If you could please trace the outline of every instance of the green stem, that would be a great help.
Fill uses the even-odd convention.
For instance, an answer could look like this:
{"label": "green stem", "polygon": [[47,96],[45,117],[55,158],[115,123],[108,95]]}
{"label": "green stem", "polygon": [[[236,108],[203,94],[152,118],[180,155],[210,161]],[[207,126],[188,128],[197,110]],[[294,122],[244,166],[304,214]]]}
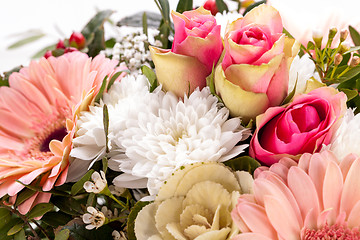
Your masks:
{"label": "green stem", "polygon": [[38,221],[33,220],[32,221],[41,231],[45,236],[46,238],[50,240],[51,239],[44,229],[40,226],[41,225],[36,222]]}

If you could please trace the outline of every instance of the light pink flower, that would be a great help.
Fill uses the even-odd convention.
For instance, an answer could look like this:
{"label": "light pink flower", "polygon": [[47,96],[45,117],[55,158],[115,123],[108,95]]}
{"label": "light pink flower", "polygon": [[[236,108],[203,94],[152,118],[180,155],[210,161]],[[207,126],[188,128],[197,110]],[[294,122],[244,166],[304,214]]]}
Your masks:
{"label": "light pink flower", "polygon": [[220,33],[220,25],[217,25],[215,18],[210,12],[201,7],[195,10],[187,11],[182,14],[176,12],[172,12],[173,21],[174,21],[175,34],[172,49],[165,50],[153,47],[150,47],[150,52],[156,68],[156,72],[159,82],[163,84],[163,88],[168,91],[173,91],[178,97],[183,97],[185,93],[193,92],[198,86],[201,89],[206,86],[206,77],[211,73],[213,65],[217,63],[223,50],[223,45]]}
{"label": "light pink flower", "polygon": [[[29,67],[22,68],[19,73],[14,73],[10,76],[9,83],[10,87],[0,87],[0,198],[8,194],[13,199],[25,187],[14,180],[18,180],[25,184],[34,184],[41,187],[45,191],[49,191],[55,186],[62,185],[67,177],[69,162],[69,153],[72,146],[71,141],[76,129],[76,120],[80,111],[87,110],[88,106],[93,100],[97,93],[105,76],[114,73],[117,62],[100,55],[91,60],[85,53],[74,52],[58,57],[42,58],[38,61],[32,61]],[[36,203],[48,202],[50,198],[50,193],[37,192],[17,208],[21,213],[26,214]]]}
{"label": "light pink flower", "polygon": [[282,32],[283,28],[281,18],[276,9],[266,5],[262,5],[255,8],[243,17],[233,22],[228,26],[224,41],[225,45],[225,54],[221,64],[217,67],[215,75],[215,81],[216,89],[226,105],[230,110],[231,116],[240,116],[246,119],[254,118],[265,111],[269,107],[279,105],[287,95],[289,76],[289,70],[291,62],[297,53],[299,48],[298,44],[292,39],[287,38]]}
{"label": "light pink flower", "polygon": [[284,158],[269,168],[263,167],[255,172],[254,194],[243,195],[239,198],[237,206],[232,212],[232,217],[242,233],[233,238],[233,240],[306,240],[324,239],[331,240],[348,239],[356,240],[360,239],[360,193],[359,189],[360,181],[360,158],[351,154],[341,161],[334,156],[330,151],[319,153],[302,155],[298,163],[288,158]]}
{"label": "light pink flower", "polygon": [[334,132],[338,127],[340,118],[344,115],[346,108],[346,95],[330,87],[323,87],[314,90],[309,93],[296,96],[292,102],[285,106],[269,108],[265,113],[259,116],[256,121],[256,130],[251,140],[249,154],[253,157],[267,165],[275,164],[281,158],[286,156],[294,159],[299,158],[300,154],[319,152],[323,144],[329,144]]}

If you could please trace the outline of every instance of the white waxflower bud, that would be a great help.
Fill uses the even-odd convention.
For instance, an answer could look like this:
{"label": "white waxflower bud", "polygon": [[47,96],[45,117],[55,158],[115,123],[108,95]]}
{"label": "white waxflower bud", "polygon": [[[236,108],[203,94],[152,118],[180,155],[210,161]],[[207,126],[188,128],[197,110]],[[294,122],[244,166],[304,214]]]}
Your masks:
{"label": "white waxflower bud", "polygon": [[86,181],[83,186],[86,191],[90,193],[92,192],[94,193],[98,193],[102,192],[107,185],[105,174],[103,171],[100,171],[101,175],[97,172],[94,172],[91,177],[92,181]]}
{"label": "white waxflower bud", "polygon": [[93,207],[89,206],[87,209],[88,213],[85,213],[82,218],[84,223],[87,224],[88,224],[85,228],[89,230],[96,228],[96,229],[102,226],[105,222],[106,218],[104,214]]}

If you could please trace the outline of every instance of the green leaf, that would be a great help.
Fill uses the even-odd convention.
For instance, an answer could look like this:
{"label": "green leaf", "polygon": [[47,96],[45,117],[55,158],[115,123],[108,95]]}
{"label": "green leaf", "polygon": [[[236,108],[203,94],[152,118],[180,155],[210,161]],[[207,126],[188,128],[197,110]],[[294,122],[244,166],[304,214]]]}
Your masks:
{"label": "green leaf", "polygon": [[212,70],[210,75],[207,78],[206,76],[206,80],[207,86],[209,86],[211,94],[217,97],[218,101],[218,102],[223,103],[222,99],[218,96],[216,92],[214,80],[215,70],[215,65],[213,64]]}
{"label": "green leaf", "polygon": [[227,12],[229,11],[227,6],[225,2],[222,0],[216,0],[216,5],[218,9],[219,12],[222,13],[225,11]]}
{"label": "green leaf", "polygon": [[108,138],[109,122],[109,116],[108,109],[106,104],[104,104],[103,109],[103,123],[105,135],[105,141],[106,139],[105,145],[106,143],[106,153],[110,152],[109,151],[108,146]]}
{"label": "green leaf", "polygon": [[229,160],[223,163],[233,169],[235,171],[246,171],[252,174],[254,173],[255,169],[261,166],[259,162],[252,158],[248,156],[242,156],[237,158]]}
{"label": "green leaf", "polygon": [[349,30],[351,37],[353,41],[356,46],[360,46],[360,35],[353,27],[349,25]]}
{"label": "green leaf", "polygon": [[142,22],[143,32],[147,37],[148,35],[148,30],[147,17],[146,12],[144,12],[142,18]]}
{"label": "green leaf", "polygon": [[95,98],[95,102],[99,103],[101,98],[102,98],[105,88],[106,88],[108,76],[105,76],[104,78],[101,86],[98,93]]}
{"label": "green leaf", "polygon": [[140,210],[147,205],[151,203],[150,202],[146,202],[138,201],[131,210],[129,215],[128,218],[127,223],[128,239],[131,240],[136,240],[135,231],[134,233],[135,224],[135,220]]}
{"label": "green leaf", "polygon": [[95,206],[97,202],[96,194],[92,192],[92,193],[89,194],[87,201],[87,206],[91,206],[95,207]]}
{"label": "green leaf", "polygon": [[39,203],[33,208],[31,210],[27,215],[28,218],[31,219],[42,216],[46,213],[54,209],[54,205],[51,203]]}
{"label": "green leaf", "polygon": [[9,223],[11,219],[11,215],[10,211],[4,208],[0,208],[0,229],[2,228]]}
{"label": "green leaf", "polygon": [[56,191],[58,190],[44,191],[42,189],[42,187],[38,186],[27,185],[18,180],[14,180],[17,182],[21,184],[25,187],[34,191],[38,192],[42,192],[50,193],[54,195],[63,196],[69,196],[66,192]]}
{"label": "green leaf", "polygon": [[168,0],[154,0],[160,3],[162,15],[164,19],[164,20],[168,22],[169,24],[170,22],[170,8]]}
{"label": "green leaf", "polygon": [[337,89],[340,91],[344,92],[347,96],[347,101],[349,101],[353,99],[354,98],[359,95],[358,91],[357,90],[347,89]]}
{"label": "green leaf", "polygon": [[28,199],[36,193],[36,192],[30,189],[27,188],[25,189],[19,193],[16,199],[15,206],[18,206],[19,205]]}
{"label": "green leaf", "polygon": [[109,92],[109,90],[117,78],[124,72],[128,73],[129,75],[130,73],[130,71],[128,70],[121,70],[123,71],[119,71],[114,74],[109,81],[107,85],[107,89]]}
{"label": "green leaf", "polygon": [[283,32],[286,36],[290,38],[295,39],[290,33],[291,32],[289,32],[284,28],[283,27]]}
{"label": "green leaf", "polygon": [[90,169],[83,177],[72,186],[71,191],[71,195],[75,195],[79,193],[79,192],[84,189],[83,188],[84,183],[90,179],[92,174],[93,174],[94,170],[92,169]]}
{"label": "green leaf", "polygon": [[55,235],[55,240],[67,240],[69,238],[70,234],[70,230],[68,229],[64,229],[62,230]]}
{"label": "green leaf", "polygon": [[176,12],[183,13],[184,11],[188,11],[193,9],[193,0],[179,0],[176,10]]}
{"label": "green leaf", "polygon": [[21,230],[22,228],[23,230],[24,223],[19,223],[21,224],[18,224],[12,227],[7,233],[8,236],[14,235],[15,234]]}
{"label": "green leaf", "polygon": [[293,89],[283,101],[281,104],[282,105],[286,104],[290,102],[294,96],[296,92],[297,83],[298,79],[298,76],[297,76],[295,84]]}
{"label": "green leaf", "polygon": [[72,198],[63,197],[59,196],[55,196],[57,197],[52,197],[52,203],[62,211],[65,213],[73,216],[77,216],[83,214],[84,212],[82,208],[80,203],[76,200]]}
{"label": "green leaf", "polygon": [[24,229],[20,229],[22,230],[18,232],[14,235],[14,240],[22,240],[26,239],[25,233]]}
{"label": "green leaf", "polygon": [[68,239],[85,240],[97,240],[112,239],[111,235],[112,237],[113,228],[107,225],[103,225],[103,226],[97,229],[89,230],[86,229],[84,224],[83,224],[81,219],[75,219],[78,221],[73,221],[68,224],[68,225],[63,227],[62,229],[66,229],[70,230],[70,238]]}
{"label": "green leaf", "polygon": [[101,28],[106,20],[110,17],[113,12],[112,10],[105,10],[97,13],[86,25],[81,32],[87,41],[89,41],[89,37],[90,38],[92,33],[96,32],[99,28]]}
{"label": "green leaf", "polygon": [[350,47],[350,50],[349,50],[342,54],[344,55],[350,53],[354,51],[356,51],[360,50],[360,46],[355,46],[357,47]]}
{"label": "green leaf", "polygon": [[157,88],[158,84],[156,74],[151,70],[153,69],[151,69],[145,65],[143,65],[142,67],[141,65],[141,70],[143,74],[144,75],[146,76],[150,84],[150,92],[152,92]]}
{"label": "green leaf", "polygon": [[40,34],[37,34],[27,37],[16,42],[9,46],[7,49],[14,49],[30,43],[35,41],[45,36],[46,35],[42,33],[38,33]]}
{"label": "green leaf", "polygon": [[21,70],[22,66],[17,66],[19,67],[16,67],[10,70],[11,71],[4,72],[3,77],[0,75],[0,87],[3,86],[9,86],[9,77],[12,73],[17,72],[19,72]]}
{"label": "green leaf", "polygon": [[309,41],[306,48],[308,50],[314,50],[315,48],[315,44],[311,41]]}
{"label": "green leaf", "polygon": [[32,59],[36,59],[41,57],[45,55],[43,54],[47,53],[45,52],[49,50],[54,50],[57,44],[53,44],[49,45],[43,48],[37,52],[32,56],[31,57]]}
{"label": "green leaf", "polygon": [[254,8],[262,4],[266,3],[266,0],[262,0],[257,2],[256,2],[252,4],[247,8],[246,9],[243,14],[244,17],[249,11],[250,11]]}
{"label": "green leaf", "polygon": [[107,157],[103,157],[102,159],[103,171],[106,175],[107,172],[108,166],[108,158]]}
{"label": "green leaf", "polygon": [[111,38],[105,41],[105,48],[113,48],[116,43],[116,39],[115,38]]}
{"label": "green leaf", "polygon": [[345,81],[354,77],[360,73],[360,66],[355,66],[357,67],[354,67],[347,72],[342,76],[339,79],[339,80],[344,81]]}
{"label": "green leaf", "polygon": [[71,216],[60,211],[58,212],[47,212],[41,219],[41,221],[50,226],[54,228],[65,225],[74,218],[71,217]]}
{"label": "green leaf", "polygon": [[8,223],[1,228],[0,229],[0,240],[8,240],[13,239],[13,236],[8,236],[7,234],[12,227],[17,225],[21,223],[22,225],[23,223],[23,221],[21,219],[13,217]]}

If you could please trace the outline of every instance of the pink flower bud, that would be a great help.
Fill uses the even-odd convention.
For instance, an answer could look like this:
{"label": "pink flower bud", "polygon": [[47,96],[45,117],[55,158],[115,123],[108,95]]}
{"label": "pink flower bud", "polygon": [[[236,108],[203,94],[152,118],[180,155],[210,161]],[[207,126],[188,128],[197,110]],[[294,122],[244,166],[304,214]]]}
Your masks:
{"label": "pink flower bud", "polygon": [[217,7],[216,2],[215,0],[208,0],[204,3],[203,7],[207,10],[211,11],[211,14],[215,16],[219,11]]}
{"label": "pink flower bud", "polygon": [[45,52],[44,56],[46,59],[50,57],[50,56],[54,56],[52,54],[52,52],[53,51],[49,50]]}
{"label": "pink flower bud", "polygon": [[67,47],[66,49],[65,47],[64,53],[75,52],[73,51],[78,51],[78,49],[73,47]]}
{"label": "pink flower bud", "polygon": [[56,49],[65,49],[64,41],[63,40],[59,40],[56,46]]}
{"label": "pink flower bud", "polygon": [[83,35],[79,32],[73,32],[69,39],[69,42],[70,46],[78,49],[81,49],[85,47],[86,41]]}

